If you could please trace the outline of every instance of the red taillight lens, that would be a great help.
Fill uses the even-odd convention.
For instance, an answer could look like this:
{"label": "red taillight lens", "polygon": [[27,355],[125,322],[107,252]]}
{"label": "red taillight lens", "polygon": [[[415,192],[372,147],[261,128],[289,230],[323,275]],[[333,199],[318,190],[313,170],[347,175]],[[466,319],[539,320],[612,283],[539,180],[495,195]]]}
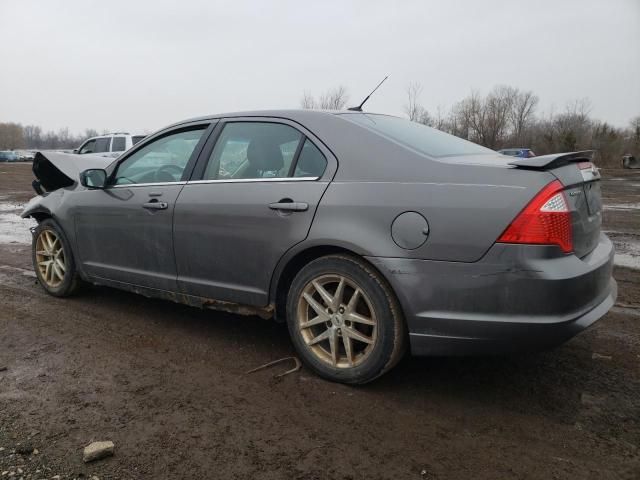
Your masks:
{"label": "red taillight lens", "polygon": [[573,251],[571,216],[562,185],[557,179],[540,191],[528,205],[516,217],[502,234],[497,241],[503,243],[558,245],[566,254]]}

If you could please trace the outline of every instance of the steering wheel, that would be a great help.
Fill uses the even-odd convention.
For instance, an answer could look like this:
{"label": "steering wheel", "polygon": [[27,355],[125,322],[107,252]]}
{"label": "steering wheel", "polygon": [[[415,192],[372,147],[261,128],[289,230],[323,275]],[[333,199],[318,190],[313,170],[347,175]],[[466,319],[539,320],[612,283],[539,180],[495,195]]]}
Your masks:
{"label": "steering wheel", "polygon": [[[184,168],[171,164],[166,164],[161,167],[156,171],[155,176],[155,180],[158,182],[171,182],[176,181],[176,177],[180,179]],[[171,171],[175,172],[175,176]]]}

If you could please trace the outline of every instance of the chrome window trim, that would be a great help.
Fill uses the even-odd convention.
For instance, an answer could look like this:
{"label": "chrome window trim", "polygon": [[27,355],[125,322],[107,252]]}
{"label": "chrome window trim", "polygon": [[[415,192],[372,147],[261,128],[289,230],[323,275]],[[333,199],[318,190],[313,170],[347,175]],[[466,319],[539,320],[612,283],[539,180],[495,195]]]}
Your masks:
{"label": "chrome window trim", "polygon": [[194,180],[190,181],[162,182],[140,183],[123,184],[111,185],[106,188],[130,188],[148,186],[161,186],[176,185],[197,184],[220,183],[246,183],[267,182],[271,183],[276,182],[287,182],[310,181],[316,181],[320,179],[320,177],[287,177],[277,178],[235,179]]}
{"label": "chrome window trim", "polygon": [[179,185],[183,185],[187,183],[186,181],[177,181],[173,182],[159,182],[141,183],[121,184],[111,185],[106,188],[127,188],[147,186],[156,186]]}
{"label": "chrome window trim", "polygon": [[225,183],[246,183],[267,182],[271,183],[276,182],[286,182],[309,181],[316,181],[321,177],[282,177],[280,178],[262,178],[240,179],[224,179],[202,180],[193,180],[186,182],[188,185],[193,184]]}

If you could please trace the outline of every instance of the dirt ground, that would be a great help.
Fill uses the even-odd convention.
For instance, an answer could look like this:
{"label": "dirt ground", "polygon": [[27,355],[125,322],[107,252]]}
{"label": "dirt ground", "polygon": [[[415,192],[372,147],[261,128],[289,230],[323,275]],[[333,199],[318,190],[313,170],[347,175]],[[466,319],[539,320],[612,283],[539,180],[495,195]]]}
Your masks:
{"label": "dirt ground", "polygon": [[[0,480],[89,478],[112,479],[162,478],[359,479],[480,479],[525,478],[554,479],[640,479],[640,270],[621,267],[614,269],[620,291],[617,307],[591,328],[555,350],[533,355],[491,358],[409,358],[373,384],[357,388],[329,383],[304,370],[275,381],[271,372],[244,373],[259,365],[294,353],[284,326],[268,321],[195,309],[105,288],[92,288],[72,299],[55,299],[42,292],[31,273],[30,246],[18,243],[0,244],[0,370],[0,424]],[[633,267],[640,238],[640,171],[604,170],[605,227],[617,244],[623,263]],[[0,164],[0,202],[21,204],[32,196],[28,164]],[[114,457],[84,465],[81,449],[93,440],[114,440],[116,448]]]}

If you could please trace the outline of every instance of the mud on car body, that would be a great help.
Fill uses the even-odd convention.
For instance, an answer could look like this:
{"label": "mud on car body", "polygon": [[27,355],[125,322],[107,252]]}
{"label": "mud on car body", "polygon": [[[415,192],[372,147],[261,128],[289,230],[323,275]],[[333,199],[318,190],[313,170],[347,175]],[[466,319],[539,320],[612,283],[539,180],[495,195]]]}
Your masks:
{"label": "mud on car body", "polygon": [[390,369],[408,349],[415,355],[492,354],[546,348],[564,341],[602,317],[615,301],[616,285],[611,276],[614,247],[601,230],[600,175],[591,162],[592,152],[578,152],[527,158],[511,158],[439,131],[395,117],[359,112],[330,112],[290,110],[223,114],[180,122],[151,135],[116,160],[87,155],[37,154],[33,166],[39,194],[22,212],[40,221],[34,235],[33,259],[41,285],[52,295],[67,296],[83,282],[106,285],[196,306],[276,318],[287,323],[294,346],[307,366],[327,379],[348,383],[367,383]]}

